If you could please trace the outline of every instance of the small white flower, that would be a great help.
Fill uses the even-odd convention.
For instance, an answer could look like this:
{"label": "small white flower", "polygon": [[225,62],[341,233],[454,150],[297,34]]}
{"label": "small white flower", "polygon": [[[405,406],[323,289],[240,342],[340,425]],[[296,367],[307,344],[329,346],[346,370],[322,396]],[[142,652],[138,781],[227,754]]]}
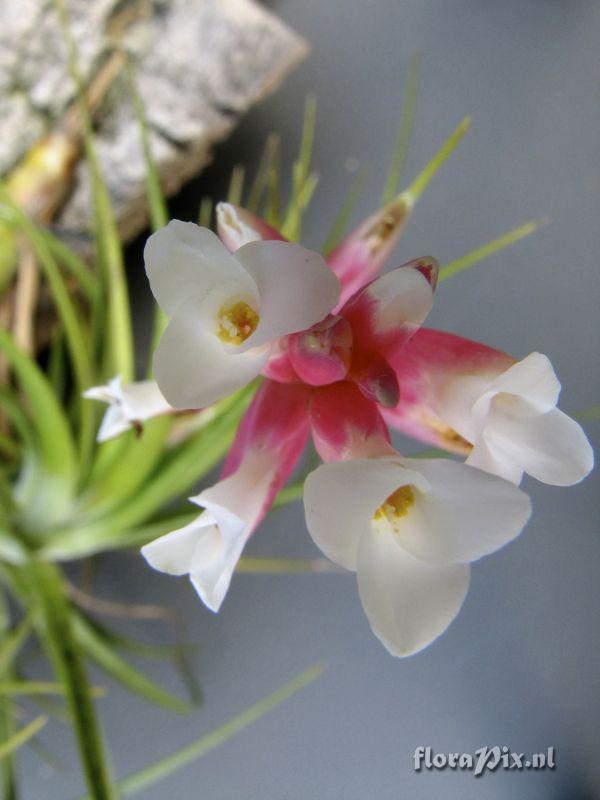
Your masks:
{"label": "small white flower", "polygon": [[98,400],[109,405],[101,424],[97,437],[98,442],[102,442],[119,435],[128,430],[151,418],[174,411],[172,407],[166,401],[156,383],[150,380],[129,383],[122,386],[121,378],[118,376],[109,381],[107,385],[94,387],[84,391],[83,396],[88,399]]}
{"label": "small white flower", "polygon": [[339,295],[339,282],[319,255],[294,244],[280,241],[256,241],[245,244],[232,255],[215,234],[194,224],[174,220],[149,238],[145,250],[146,267],[152,290],[158,302],[171,319],[155,354],[154,373],[162,392],[175,408],[196,408],[206,406],[242,387],[260,373],[267,361],[273,345],[281,336],[308,328],[323,318],[337,302]]}
{"label": "small white flower", "polygon": [[142,547],[142,554],[153,568],[172,575],[188,575],[198,594],[207,607],[214,612],[218,611],[228,590],[233,572],[248,539],[264,512],[275,470],[270,454],[253,454],[245,459],[236,472],[189,500],[207,510],[186,526],[169,533]]}
{"label": "small white flower", "polygon": [[593,451],[580,425],[556,407],[561,386],[548,358],[535,351],[500,374],[475,373],[471,375],[461,375],[447,382],[438,400],[438,410],[441,417],[474,446],[466,462],[519,484],[524,472],[545,483],[556,485],[571,485],[583,479],[593,467]]}
{"label": "small white flower", "polygon": [[373,631],[391,653],[400,656],[410,655],[426,647],[447,628],[460,609],[469,585],[470,563],[500,548],[519,534],[532,512],[529,498],[511,483],[469,466],[446,460],[409,459],[398,457],[359,459],[321,465],[309,476],[305,484],[304,499],[307,526],[317,546],[334,562],[357,573],[360,598]]}

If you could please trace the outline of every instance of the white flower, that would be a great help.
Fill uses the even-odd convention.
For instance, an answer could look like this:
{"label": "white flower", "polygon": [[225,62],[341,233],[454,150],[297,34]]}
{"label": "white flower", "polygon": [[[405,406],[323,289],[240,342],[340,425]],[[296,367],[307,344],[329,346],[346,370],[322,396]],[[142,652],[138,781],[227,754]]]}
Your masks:
{"label": "white flower", "polygon": [[119,376],[109,381],[107,385],[90,388],[83,393],[84,398],[102,401],[109,405],[101,424],[97,437],[98,442],[102,442],[119,435],[128,430],[151,418],[174,411],[172,407],[166,401],[155,382],[150,380],[130,383],[123,385]]}
{"label": "white flower", "polygon": [[472,467],[447,460],[410,459],[398,457],[359,459],[321,465],[309,476],[305,484],[304,499],[307,526],[316,544],[334,562],[357,573],[360,598],[373,631],[391,653],[400,656],[410,655],[424,648],[443,632],[458,613],[468,588],[471,562],[500,548],[519,534],[531,514],[530,498],[510,483]]}
{"label": "white flower", "polygon": [[152,290],[158,302],[171,319],[155,354],[154,365],[155,376],[165,397],[177,408],[194,408],[206,406],[242,387],[259,374],[267,362],[272,346],[281,336],[307,328],[319,321],[335,306],[339,296],[339,282],[319,255],[294,244],[280,241],[256,241],[243,245],[232,256],[215,234],[194,224],[174,220],[149,238],[145,250],[146,267]]}
{"label": "white flower", "polygon": [[182,575],[189,574],[192,584],[207,607],[214,612],[218,611],[228,590],[232,575],[247,540],[262,517],[270,495],[270,487],[274,477],[275,468],[270,454],[253,454],[245,459],[236,472],[189,500],[207,510],[186,526],[169,533],[142,547],[142,554],[153,568],[172,575]]}
{"label": "white flower", "polygon": [[474,446],[466,462],[519,484],[524,472],[545,483],[556,485],[571,485],[583,479],[593,468],[593,451],[580,425],[556,407],[561,386],[548,358],[535,351],[500,374],[475,373],[456,377],[445,385],[438,400],[439,415],[456,431]]}

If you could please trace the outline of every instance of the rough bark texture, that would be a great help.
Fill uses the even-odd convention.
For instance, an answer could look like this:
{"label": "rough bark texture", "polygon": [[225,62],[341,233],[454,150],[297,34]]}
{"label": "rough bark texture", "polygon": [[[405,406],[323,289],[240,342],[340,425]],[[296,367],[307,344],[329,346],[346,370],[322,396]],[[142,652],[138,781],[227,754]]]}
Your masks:
{"label": "rough bark texture", "polygon": [[[133,54],[139,88],[149,121],[151,146],[166,192],[171,195],[210,160],[212,145],[229,134],[241,115],[253,104],[272,91],[308,51],[304,41],[253,0],[67,0],[83,73],[88,81],[95,76],[116,44]],[[0,174],[7,174],[31,147],[74,102],[74,88],[66,68],[66,47],[51,0],[0,1]],[[97,143],[101,164],[114,202],[121,232],[126,240],[136,234],[147,222],[143,161],[138,127],[123,74],[113,82],[98,117]],[[74,176],[73,191],[57,219],[58,228],[83,241],[89,228],[89,177],[86,164],[79,162]]]}

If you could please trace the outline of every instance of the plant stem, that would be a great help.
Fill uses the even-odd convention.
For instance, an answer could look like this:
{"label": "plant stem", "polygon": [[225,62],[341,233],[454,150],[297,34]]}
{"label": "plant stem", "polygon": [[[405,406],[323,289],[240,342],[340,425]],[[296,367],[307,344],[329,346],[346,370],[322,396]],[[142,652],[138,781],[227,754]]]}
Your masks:
{"label": "plant stem", "polygon": [[82,655],[72,631],[70,604],[66,596],[65,586],[60,571],[52,565],[33,561],[30,568],[30,586],[39,604],[44,626],[43,634],[57,677],[64,685],[72,716],[84,773],[90,797],[94,800],[116,800],[115,790],[110,778],[109,768]]}

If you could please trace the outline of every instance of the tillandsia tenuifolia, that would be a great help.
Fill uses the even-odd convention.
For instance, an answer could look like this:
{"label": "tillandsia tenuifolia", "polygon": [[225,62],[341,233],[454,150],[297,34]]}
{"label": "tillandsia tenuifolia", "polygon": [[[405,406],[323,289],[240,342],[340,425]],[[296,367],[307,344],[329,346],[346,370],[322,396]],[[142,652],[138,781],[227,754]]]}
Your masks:
{"label": "tillandsia tenuifolia", "polygon": [[[135,381],[133,338],[121,245],[95,152],[85,94],[71,46],[71,72],[78,83],[84,147],[93,178],[96,257],[90,267],[26,215],[5,186],[0,196],[0,213],[8,234],[26,245],[51,294],[57,317],[45,363],[21,349],[6,329],[0,330],[0,348],[11,375],[0,395],[3,426],[0,445],[7,461],[0,474],[0,553],[3,596],[11,598],[1,619],[5,633],[0,651],[3,778],[7,798],[17,796],[13,754],[46,722],[43,716],[16,730],[13,696],[26,692],[43,699],[53,692],[66,694],[91,798],[131,794],[216,745],[317,675],[315,667],[212,734],[116,785],[111,777],[84,662],[89,657],[111,676],[148,699],[178,711],[187,707],[134,669],[117,653],[119,638],[90,614],[102,606],[66,580],[60,562],[139,545],[153,567],[175,574],[188,574],[204,603],[216,612],[225,597],[234,568],[254,565],[240,557],[246,542],[272,504],[304,496],[308,530],[327,557],[358,574],[360,596],[374,631],[390,651],[400,656],[418,651],[443,632],[458,611],[468,587],[469,564],[518,536],[530,513],[529,499],[517,486],[524,470],[549,483],[572,484],[591,470],[592,454],[579,426],[555,408],[560,387],[547,358],[537,353],[518,360],[460,337],[423,328],[437,283],[536,229],[531,222],[441,268],[427,256],[380,276],[419,197],[468,128],[465,120],[406,189],[398,192],[414,97],[413,71],[396,154],[379,209],[344,238],[343,234],[357,190],[354,186],[320,256],[299,245],[304,215],[318,182],[311,168],[315,102],[309,100],[288,203],[281,199],[277,139],[271,136],[243,207],[243,170],[234,170],[228,202],[216,206],[217,236],[209,230],[213,205],[201,203],[201,227],[169,219],[148,147],[143,109],[134,91],[148,170],[148,197],[154,231],[146,246],[146,268],[156,297],[154,374]],[[40,685],[24,679],[18,653],[32,635],[38,636],[53,666],[57,680]],[[434,446],[466,458],[466,464],[442,458],[403,458],[390,445],[389,425]],[[222,480],[191,499],[205,510],[200,516],[172,505],[224,457]],[[310,437],[324,463],[300,482],[285,487]],[[109,403],[103,420],[93,399]],[[76,282],[76,300],[67,281]]]}

